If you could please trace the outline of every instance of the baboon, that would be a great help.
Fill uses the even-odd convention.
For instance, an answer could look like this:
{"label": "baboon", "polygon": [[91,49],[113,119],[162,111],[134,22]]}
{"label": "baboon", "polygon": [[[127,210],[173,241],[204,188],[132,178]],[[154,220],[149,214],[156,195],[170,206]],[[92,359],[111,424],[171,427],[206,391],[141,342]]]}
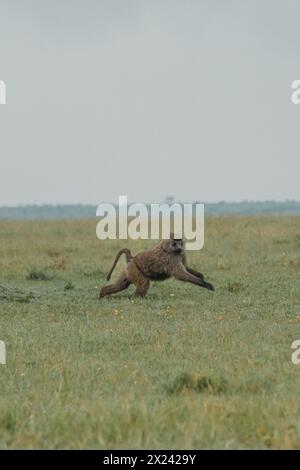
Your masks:
{"label": "baboon", "polygon": [[185,254],[185,244],[183,239],[174,237],[174,234],[170,234],[170,239],[161,241],[159,245],[153,249],[142,252],[132,257],[131,251],[125,248],[119,251],[107,278],[108,281],[121,255],[125,253],[127,263],[126,267],[114,283],[104,287],[100,290],[99,299],[112,294],[119,292],[128,288],[130,284],[134,284],[136,288],[135,294],[140,297],[144,297],[149,289],[150,281],[162,281],[167,279],[173,277],[181,281],[189,282],[196,285],[214,291],[214,286],[205,281],[203,274],[187,266]]}

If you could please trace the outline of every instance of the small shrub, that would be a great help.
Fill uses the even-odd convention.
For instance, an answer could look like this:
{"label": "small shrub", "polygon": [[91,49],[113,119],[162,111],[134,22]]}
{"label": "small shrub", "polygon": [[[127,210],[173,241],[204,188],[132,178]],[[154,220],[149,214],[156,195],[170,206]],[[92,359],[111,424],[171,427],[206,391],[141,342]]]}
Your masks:
{"label": "small shrub", "polygon": [[293,259],[295,260],[290,260],[289,262],[289,266],[296,269],[297,270],[299,270],[300,268],[300,259]]}
{"label": "small shrub", "polygon": [[28,271],[26,278],[28,280],[41,280],[45,281],[53,279],[53,276],[41,270],[32,269]]}
{"label": "small shrub", "polygon": [[227,290],[231,293],[235,293],[239,292],[242,288],[242,287],[241,283],[237,282],[228,282],[227,286]]}
{"label": "small shrub", "polygon": [[66,267],[66,259],[64,257],[60,257],[58,258],[53,260],[50,266],[50,269],[59,270],[60,270],[64,271]]}
{"label": "small shrub", "polygon": [[33,293],[30,291],[24,291],[15,287],[7,286],[0,285],[0,301],[17,302],[22,302],[26,303],[28,302],[35,297]]}
{"label": "small shrub", "polygon": [[71,281],[67,281],[64,287],[65,290],[71,290],[75,288],[75,286]]}
{"label": "small shrub", "polygon": [[81,274],[86,277],[91,278],[97,278],[102,277],[107,274],[107,271],[103,271],[103,269],[99,268],[98,269],[90,270],[81,270]]}
{"label": "small shrub", "polygon": [[58,250],[50,248],[46,251],[46,254],[51,258],[56,258],[60,256],[61,254]]}
{"label": "small shrub", "polygon": [[1,427],[8,432],[13,434],[15,431],[17,427],[17,422],[16,413],[15,409],[11,410],[7,410],[2,416],[0,422]]}
{"label": "small shrub", "polygon": [[193,390],[199,393],[206,391],[210,393],[223,393],[226,389],[226,383],[223,379],[218,381],[213,380],[209,377],[205,376],[200,376],[197,374],[183,373],[179,375],[169,387],[167,387],[168,392],[172,394],[176,394],[180,393],[185,390]]}

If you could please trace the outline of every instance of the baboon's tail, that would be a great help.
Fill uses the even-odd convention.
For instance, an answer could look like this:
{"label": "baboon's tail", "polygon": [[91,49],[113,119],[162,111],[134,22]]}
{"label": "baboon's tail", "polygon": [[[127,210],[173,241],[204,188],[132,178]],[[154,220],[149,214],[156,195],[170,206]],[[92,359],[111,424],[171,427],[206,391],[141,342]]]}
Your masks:
{"label": "baboon's tail", "polygon": [[121,250],[120,250],[117,255],[112,267],[110,271],[107,276],[107,280],[110,280],[111,275],[116,266],[121,255],[124,254],[126,255],[126,258],[127,264],[133,257],[129,249],[125,248]]}

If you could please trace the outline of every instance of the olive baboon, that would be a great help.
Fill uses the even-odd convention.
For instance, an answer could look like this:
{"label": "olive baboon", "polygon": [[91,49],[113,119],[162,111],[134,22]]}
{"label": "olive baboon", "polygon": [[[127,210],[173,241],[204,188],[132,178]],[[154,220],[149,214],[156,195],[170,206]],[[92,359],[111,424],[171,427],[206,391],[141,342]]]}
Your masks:
{"label": "olive baboon", "polygon": [[185,248],[184,240],[176,238],[171,234],[170,239],[161,241],[159,245],[151,250],[144,251],[133,257],[129,249],[124,249],[120,250],[106,279],[109,280],[114,269],[122,253],[126,255],[127,266],[117,279],[115,283],[104,287],[100,290],[99,298],[125,290],[130,284],[134,284],[136,288],[135,292],[137,296],[144,297],[149,289],[151,280],[158,281],[162,281],[171,277],[203,287],[213,291],[214,287],[209,283],[204,280],[203,274],[192,269],[186,265]]}

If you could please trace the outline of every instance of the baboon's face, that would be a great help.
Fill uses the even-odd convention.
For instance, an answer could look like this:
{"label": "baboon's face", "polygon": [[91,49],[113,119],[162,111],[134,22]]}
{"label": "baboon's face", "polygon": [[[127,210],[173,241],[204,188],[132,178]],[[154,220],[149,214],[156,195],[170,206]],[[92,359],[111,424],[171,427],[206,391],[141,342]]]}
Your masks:
{"label": "baboon's face", "polygon": [[178,254],[183,253],[185,248],[183,239],[179,239],[171,238],[170,240],[166,240],[164,243],[164,248],[167,252],[172,253]]}
{"label": "baboon's face", "polygon": [[184,250],[184,240],[180,239],[172,239],[171,242],[172,250],[176,252],[177,253],[182,253]]}

